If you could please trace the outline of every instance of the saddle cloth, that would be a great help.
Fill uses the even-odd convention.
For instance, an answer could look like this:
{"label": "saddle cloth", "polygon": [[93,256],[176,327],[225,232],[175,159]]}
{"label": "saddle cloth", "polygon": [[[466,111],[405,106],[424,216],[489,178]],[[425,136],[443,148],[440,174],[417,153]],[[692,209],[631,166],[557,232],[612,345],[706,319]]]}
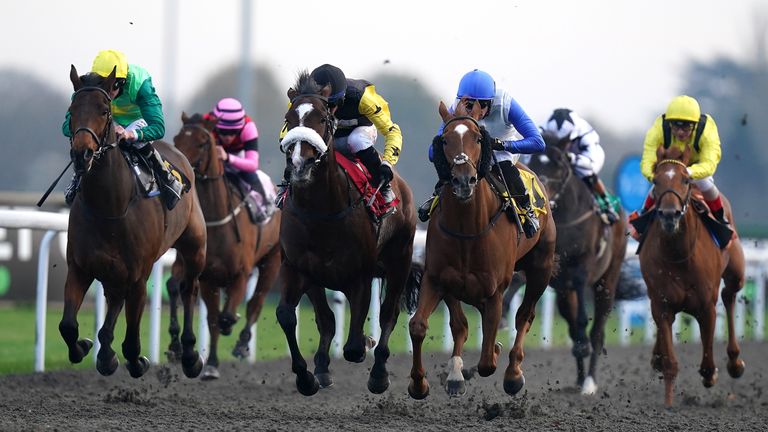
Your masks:
{"label": "saddle cloth", "polygon": [[[371,175],[362,163],[355,159],[354,161],[349,159],[340,152],[335,153],[337,163],[347,172],[347,174],[361,194],[364,201],[367,205],[377,188],[370,184]],[[388,212],[389,209],[395,206],[400,202],[399,198],[395,198],[390,204],[386,202],[380,191],[378,191],[374,200],[369,209],[373,216],[379,219]]]}
{"label": "saddle cloth", "polygon": [[[121,147],[120,150],[125,159],[138,182],[145,197],[154,197],[160,195],[161,192],[150,163],[143,157],[135,151]],[[173,175],[183,186],[183,192],[187,192],[191,186],[190,182],[176,166],[164,159],[163,162]]]}

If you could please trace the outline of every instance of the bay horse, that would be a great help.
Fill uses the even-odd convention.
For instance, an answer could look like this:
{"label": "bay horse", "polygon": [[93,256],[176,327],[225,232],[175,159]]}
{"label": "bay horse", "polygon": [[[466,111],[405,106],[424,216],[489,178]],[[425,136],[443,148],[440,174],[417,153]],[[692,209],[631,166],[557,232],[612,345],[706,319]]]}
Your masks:
{"label": "bay horse", "polygon": [[[201,379],[215,379],[220,376],[217,350],[219,334],[229,335],[238,319],[237,309],[245,297],[248,279],[255,266],[259,275],[255,291],[247,305],[246,322],[233,351],[235,357],[246,358],[249,353],[248,344],[252,336],[251,327],[258,320],[266,296],[276,279],[281,259],[279,240],[281,212],[277,210],[264,225],[252,223],[245,208],[246,203],[240,196],[237,186],[227,179],[223,162],[217,156],[216,147],[217,143],[213,133],[216,119],[205,120],[199,113],[189,117],[183,112],[181,129],[174,139],[175,147],[188,158],[194,170],[199,200],[205,220],[208,235],[206,264],[199,278],[202,299],[206,302],[208,327],[211,336],[209,352]],[[176,299],[178,295],[178,278],[174,270],[174,275],[168,282],[171,311],[169,356],[176,358],[180,354],[179,329],[176,313]],[[225,304],[221,305],[220,292],[223,287],[226,297]]]}
{"label": "bay horse", "polygon": [[[655,216],[648,227],[641,244],[639,255],[641,269],[651,302],[652,315],[657,327],[657,336],[651,360],[652,367],[663,374],[665,386],[665,405],[670,406],[673,401],[674,381],[678,372],[678,363],[674,352],[672,326],[678,312],[687,312],[697,319],[700,328],[703,354],[699,372],[703,379],[703,385],[708,388],[716,384],[717,372],[713,355],[713,341],[716,317],[716,309],[720,280],[725,281],[721,296],[726,310],[728,326],[727,369],[730,377],[739,378],[745,370],[745,363],[741,358],[734,325],[734,305],[737,293],[743,287],[745,279],[745,257],[739,238],[735,233],[729,245],[722,250],[715,243],[701,218],[694,209],[696,204],[705,205],[695,195],[691,179],[687,172],[691,150],[688,146],[683,150],[674,147],[666,148],[659,146],[653,181],[653,195],[656,200]],[[721,194],[726,216],[735,230],[734,219],[729,201]]]}
{"label": "bay horse", "polygon": [[[390,354],[388,343],[399,314],[399,302],[409,273],[415,229],[415,211],[410,188],[396,172],[391,185],[400,202],[396,212],[377,223],[372,222],[361,196],[338,163],[333,138],[335,121],[327,100],[331,90],[329,84],[321,88],[304,70],[288,93],[291,104],[285,118],[288,131],[281,143],[290,175],[290,193],[285,202],[280,237],[284,255],[277,283],[280,288],[281,298],[276,311],[277,318],[286,336],[291,354],[292,371],[296,374],[297,389],[302,394],[308,396],[331,384],[329,348],[334,334],[334,316],[328,306],[323,287],[344,293],[349,301],[351,314],[348,337],[342,351],[346,361],[361,363],[372,341],[362,333],[371,298],[371,283],[374,275],[384,277],[386,288],[380,316],[381,336],[374,353],[375,361],[371,369],[367,387],[372,393],[383,393],[390,384],[386,363]],[[315,372],[309,372],[296,340],[296,307],[305,292],[315,305],[320,342],[314,358]]]}
{"label": "bay horse", "polygon": [[[68,269],[65,285],[65,306],[59,330],[68,347],[70,362],[79,364],[94,344],[88,339],[79,339],[77,315],[87,290],[95,278],[102,282],[107,305],[106,319],[98,334],[101,347],[97,356],[96,369],[103,375],[111,375],[118,368],[118,359],[111,346],[118,315],[125,304],[126,334],[121,349],[131,376],[137,379],[149,369],[149,362],[140,352],[139,326],[146,299],[146,282],[154,264],[170,247],[174,247],[183,263],[183,280],[180,288],[184,309],[181,362],[185,375],[192,378],[199,375],[204,363],[196,349],[193,328],[193,315],[198,286],[197,278],[204,266],[206,255],[206,238],[205,223],[192,180],[188,191],[172,211],[166,210],[160,198],[143,199],[136,179],[118,146],[112,116],[110,91],[115,83],[115,70],[105,79],[93,73],[79,77],[73,64],[69,75],[75,91],[70,107],[71,155],[76,171],[82,174],[80,189],[70,209],[66,257]],[[155,141],[153,145],[159,152],[189,179],[193,179],[192,167],[183,155],[166,142]]]}
{"label": "bay horse", "polygon": [[520,270],[526,273],[528,282],[522,303],[516,314],[517,335],[509,354],[510,363],[504,373],[503,389],[510,395],[518,394],[525,381],[521,366],[524,356],[524,339],[533,322],[536,303],[548,285],[555,263],[556,228],[547,201],[546,212],[540,216],[540,230],[530,240],[521,234],[517,223],[505,215],[506,204],[496,193],[489,179],[493,154],[490,136],[479,126],[480,108],[476,103],[468,114],[463,103],[458,104],[455,115],[450,113],[444,103],[440,101],[439,112],[445,126],[441,138],[434,142],[435,163],[441,178],[450,178],[450,184],[443,187],[427,231],[425,267],[417,309],[408,326],[413,343],[413,362],[408,390],[410,396],[421,400],[429,394],[429,386],[422,361],[422,344],[428,329],[428,319],[440,301],[445,301],[450,313],[450,325],[454,343],[452,357],[449,362],[446,390],[450,396],[462,395],[465,390],[462,350],[468,334],[468,326],[460,301],[478,308],[482,317],[482,348],[477,370],[480,376],[487,377],[495,372],[502,345],[495,341],[502,310],[502,299],[515,271]]}
{"label": "bay horse", "polygon": [[[626,223],[622,209],[618,221],[610,226],[605,224],[596,212],[593,195],[588,186],[576,175],[566,155],[571,141],[566,137],[559,141],[553,134],[545,132],[543,136],[546,144],[545,152],[532,156],[528,167],[538,175],[546,188],[558,233],[555,251],[559,259],[559,270],[553,276],[550,284],[556,292],[559,313],[568,323],[569,335],[573,343],[572,353],[576,360],[577,370],[577,384],[583,394],[595,394],[597,390],[596,377],[597,363],[604,350],[605,324],[612,309],[622,264],[626,251]],[[591,287],[594,304],[594,317],[588,339],[587,335],[588,315],[586,310],[585,289]],[[584,360],[589,356],[589,368],[585,375]],[[509,293],[514,293],[515,289],[510,289]]]}

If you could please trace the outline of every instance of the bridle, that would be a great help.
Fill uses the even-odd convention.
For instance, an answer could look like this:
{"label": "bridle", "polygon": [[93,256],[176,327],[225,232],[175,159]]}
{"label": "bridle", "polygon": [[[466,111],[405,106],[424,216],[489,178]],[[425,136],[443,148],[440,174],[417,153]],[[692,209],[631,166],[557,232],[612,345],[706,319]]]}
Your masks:
{"label": "bridle", "polygon": [[[462,152],[457,155],[453,157],[452,161],[449,162],[449,170],[451,173],[451,179],[453,175],[452,172],[454,167],[458,165],[462,165],[468,163],[476,172],[478,169],[477,163],[471,160],[467,154],[463,150],[463,141],[462,143]],[[465,120],[469,121],[475,125],[479,131],[481,127],[477,121],[477,120],[472,117],[468,116],[455,116],[446,122],[443,128],[443,142],[445,142],[445,131],[448,125],[456,121],[460,121]]]}
{"label": "bridle", "polygon": [[[296,106],[296,101],[306,98],[316,99],[321,101],[324,108],[323,118],[324,120],[325,128],[321,138],[329,149],[331,141],[336,130],[337,120],[331,113],[328,98],[317,94],[307,93],[295,96],[291,101],[291,106]],[[298,141],[287,144],[287,146],[283,146],[279,147],[287,154],[290,153],[290,150]],[[320,154],[316,161],[318,163],[323,160],[328,151],[322,151],[318,150]]]}
{"label": "bridle", "polygon": [[[111,106],[112,98],[106,90],[96,86],[87,86],[81,88],[74,93],[72,97],[73,101],[79,94],[87,92],[96,91],[101,93],[107,100],[110,107],[105,124],[105,127],[99,136],[93,129],[86,127],[79,127],[73,131],[70,122],[70,146],[72,146],[76,135],[81,132],[85,132],[91,135],[98,145],[96,150],[92,156],[94,161],[98,160],[104,153],[116,147],[117,141],[106,145],[106,141],[112,125],[112,113]],[[78,169],[75,163],[77,173],[82,175],[82,168]],[[73,157],[72,153],[70,156]]]}
{"label": "bridle", "polygon": [[194,123],[182,125],[182,130],[187,129],[194,129],[202,131],[206,134],[206,140],[202,143],[198,144],[198,147],[201,151],[201,155],[193,162],[191,164],[194,170],[196,179],[203,181],[211,181],[223,178],[223,169],[222,174],[214,175],[205,174],[208,173],[215,158],[209,156],[204,167],[200,167],[205,154],[210,154],[210,148],[214,145],[215,139],[212,132],[200,124]]}
{"label": "bridle", "polygon": [[[681,216],[685,215],[692,192],[693,184],[689,181],[687,191],[684,197],[672,188],[669,188],[660,193],[656,198],[656,201],[659,202],[663,196],[669,193],[673,194],[679,201],[682,207],[681,212]],[[658,162],[656,166],[656,170],[658,170],[658,167],[664,164],[673,164],[687,168],[686,164],[678,160],[672,159],[665,159]]]}
{"label": "bridle", "polygon": [[565,189],[565,187],[568,183],[573,175],[573,171],[569,165],[564,162],[565,159],[563,150],[555,146],[548,146],[547,148],[552,150],[557,154],[557,158],[552,159],[559,167],[564,168],[564,177],[555,179],[553,179],[559,183],[559,186],[554,194],[550,198],[550,206],[552,209],[556,208],[556,203]]}

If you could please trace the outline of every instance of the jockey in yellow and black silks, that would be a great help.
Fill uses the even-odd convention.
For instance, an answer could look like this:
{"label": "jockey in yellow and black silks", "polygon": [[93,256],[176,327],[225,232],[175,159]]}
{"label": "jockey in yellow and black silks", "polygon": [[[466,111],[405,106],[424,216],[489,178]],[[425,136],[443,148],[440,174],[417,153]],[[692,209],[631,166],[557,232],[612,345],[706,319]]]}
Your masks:
{"label": "jockey in yellow and black silks", "polygon": [[[701,114],[698,102],[690,96],[682,95],[672,99],[664,115],[658,117],[646,134],[641,162],[641,172],[649,181],[653,181],[657,149],[665,144],[665,140],[672,146],[683,149],[687,146],[691,147],[691,157],[688,167],[688,172],[694,184],[701,192],[707,205],[717,220],[726,226],[730,223],[725,217],[720,193],[715,184],[713,176],[721,157],[721,145],[717,127],[713,118],[708,114]],[[641,214],[647,211],[656,203],[650,190],[641,210]],[[630,217],[630,221],[638,216],[637,210]]]}

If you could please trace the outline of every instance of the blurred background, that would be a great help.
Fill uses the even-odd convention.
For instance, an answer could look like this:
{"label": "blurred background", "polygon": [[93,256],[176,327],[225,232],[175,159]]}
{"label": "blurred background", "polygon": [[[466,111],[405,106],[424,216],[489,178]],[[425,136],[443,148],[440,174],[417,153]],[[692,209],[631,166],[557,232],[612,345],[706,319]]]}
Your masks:
{"label": "blurred background", "polygon": [[[56,2],[34,0],[3,7],[0,26],[0,130],[0,206],[25,206],[35,202],[68,161],[68,142],[60,130],[72,90],[69,75],[70,64],[85,74],[99,49],[123,50],[129,61],[147,68],[164,105],[167,141],[179,131],[181,113],[207,112],[220,97],[239,97],[259,128],[262,169],[278,181],[285,163],[276,142],[287,105],[286,93],[299,71],[330,62],[342,68],[349,77],[370,80],[389,103],[393,120],[401,126],[405,144],[397,168],[413,189],[417,203],[429,196],[437,176],[427,158],[427,148],[439,124],[438,101],[451,101],[461,75],[476,67],[493,74],[498,85],[509,90],[537,124],[543,123],[554,108],[567,107],[577,111],[597,128],[608,158],[601,174],[608,185],[615,185],[617,167],[629,157],[641,153],[644,134],[672,97],[684,93],[696,97],[717,122],[724,154],[715,178],[720,189],[730,198],[742,237],[765,237],[768,232],[768,206],[762,205],[768,179],[764,169],[768,158],[764,137],[768,134],[768,5],[763,0],[606,2],[597,0],[422,2],[395,0],[381,3],[340,0],[326,3],[257,1],[139,0],[128,2],[93,0]],[[34,269],[33,255],[10,230],[0,229],[0,262],[24,262]],[[69,173],[43,209],[57,210]],[[0,266],[0,289],[11,275]],[[642,180],[633,186],[642,193],[650,186]]]}

